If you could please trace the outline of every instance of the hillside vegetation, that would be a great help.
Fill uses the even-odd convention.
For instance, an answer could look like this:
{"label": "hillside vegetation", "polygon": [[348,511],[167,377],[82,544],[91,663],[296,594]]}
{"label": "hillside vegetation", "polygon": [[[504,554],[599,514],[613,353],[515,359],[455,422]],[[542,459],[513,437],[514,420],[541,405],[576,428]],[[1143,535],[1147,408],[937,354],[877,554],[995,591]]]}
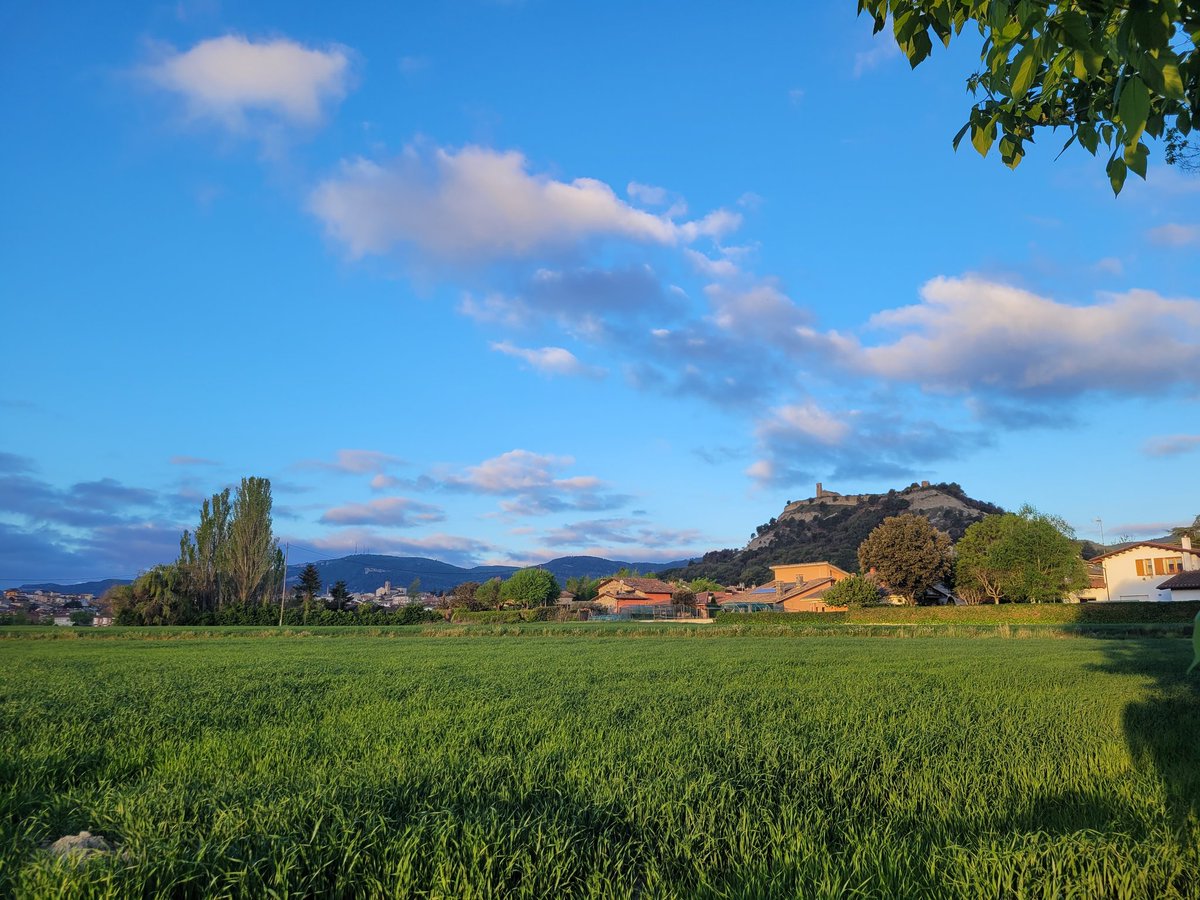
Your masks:
{"label": "hillside vegetation", "polygon": [[665,571],[663,577],[692,579],[705,576],[724,584],[761,584],[771,580],[770,565],[827,560],[850,572],[858,571],[857,548],[867,535],[887,517],[909,512],[925,516],[936,527],[958,540],[969,525],[988,514],[1004,512],[999,506],[970,498],[956,482],[930,485],[914,484],[902,490],[891,490],[884,494],[843,495],[825,492],[822,496],[788,503],[779,516],[760,526],[745,548],[713,551],[683,567]]}

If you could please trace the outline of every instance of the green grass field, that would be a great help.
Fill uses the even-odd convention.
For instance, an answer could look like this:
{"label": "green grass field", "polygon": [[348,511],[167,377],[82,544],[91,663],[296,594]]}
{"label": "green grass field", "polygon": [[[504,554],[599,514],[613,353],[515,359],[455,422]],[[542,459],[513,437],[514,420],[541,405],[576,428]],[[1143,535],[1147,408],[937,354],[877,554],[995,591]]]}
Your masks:
{"label": "green grass field", "polygon": [[[1191,643],[1171,637],[1147,640],[800,637],[737,635],[701,641],[641,632],[435,639],[415,634],[269,637],[226,632],[203,640],[158,630],[99,639],[0,640],[0,895],[37,896],[742,897],[1200,897],[1200,678],[1184,679]],[[120,852],[81,867],[54,862],[39,847],[84,828],[116,840]]]}

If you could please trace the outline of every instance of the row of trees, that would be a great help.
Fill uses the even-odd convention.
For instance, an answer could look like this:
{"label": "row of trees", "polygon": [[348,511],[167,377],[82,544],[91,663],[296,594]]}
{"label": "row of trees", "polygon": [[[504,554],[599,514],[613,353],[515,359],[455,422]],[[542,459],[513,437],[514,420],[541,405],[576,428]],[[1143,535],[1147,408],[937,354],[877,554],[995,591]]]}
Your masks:
{"label": "row of trees", "polygon": [[953,546],[949,535],[936,529],[925,517],[913,514],[888,517],[857,548],[862,575],[838,583],[822,598],[832,605],[861,605],[878,599],[880,583],[910,604],[918,602],[937,582],[945,583],[967,602],[1056,602],[1088,585],[1087,572],[1072,530],[1065,521],[1026,505],[1015,513],[989,515],[967,528],[961,540]]}
{"label": "row of trees", "polygon": [[269,604],[281,595],[285,574],[284,557],[272,532],[272,496],[270,480],[259,477],[244,477],[231,497],[229,487],[202,502],[199,521],[194,531],[185,530],[181,536],[179,556],[175,563],[153,567],[129,585],[113,588],[107,596],[118,624],[178,624],[217,614],[231,606],[245,607]]}

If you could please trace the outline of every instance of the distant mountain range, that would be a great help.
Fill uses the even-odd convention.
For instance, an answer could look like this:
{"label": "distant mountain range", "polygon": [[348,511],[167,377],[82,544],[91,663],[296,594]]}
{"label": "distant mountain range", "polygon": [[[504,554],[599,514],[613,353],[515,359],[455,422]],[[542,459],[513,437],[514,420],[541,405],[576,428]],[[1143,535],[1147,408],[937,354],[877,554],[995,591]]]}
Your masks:
{"label": "distant mountain range", "polygon": [[[313,561],[326,588],[340,580],[345,581],[349,590],[356,593],[373,592],[389,581],[394,588],[407,587],[419,577],[422,590],[436,592],[449,590],[466,581],[482,582],[497,577],[505,579],[520,568],[516,566],[483,566],[464,568],[429,558],[358,554],[335,559]],[[624,568],[633,569],[643,573],[659,572],[663,569],[685,565],[686,561],[663,563],[617,561],[590,556],[569,556],[555,559],[540,565],[554,574],[562,585],[569,578],[584,576],[591,578],[607,577]],[[92,594],[99,596],[112,586],[130,583],[130,579],[107,579],[76,584],[43,583],[22,585],[18,589],[24,591],[40,590],[66,594]],[[288,583],[295,583],[306,564],[288,565]]]}
{"label": "distant mountain range", "polygon": [[[407,587],[419,577],[422,590],[435,592],[449,590],[466,581],[483,582],[496,577],[503,579],[518,571],[518,566],[481,566],[465,568],[428,558],[359,554],[314,563],[326,588],[340,580],[345,581],[348,589],[356,593],[375,591],[387,582],[394,588]],[[635,569],[643,573],[658,572],[667,568],[681,566],[683,562],[660,563],[617,561],[588,556],[574,556],[555,559],[539,565],[554,574],[562,585],[569,578],[584,576],[591,578],[607,577],[624,568]],[[305,564],[288,566],[288,583],[296,581]]]}

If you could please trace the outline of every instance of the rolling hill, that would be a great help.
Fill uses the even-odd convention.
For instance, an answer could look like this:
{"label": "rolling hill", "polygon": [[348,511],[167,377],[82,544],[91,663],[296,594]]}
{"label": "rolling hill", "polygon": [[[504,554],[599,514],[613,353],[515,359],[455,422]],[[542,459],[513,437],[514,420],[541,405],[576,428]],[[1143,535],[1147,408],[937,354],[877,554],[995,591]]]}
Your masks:
{"label": "rolling hill", "polygon": [[779,516],[760,526],[745,548],[713,551],[685,566],[663,572],[663,576],[691,579],[705,576],[724,584],[762,584],[772,579],[769,566],[782,563],[827,560],[851,572],[857,571],[857,548],[864,538],[886,517],[910,511],[927,517],[933,525],[958,540],[967,527],[987,514],[1003,512],[999,506],[970,498],[957,483],[922,483],[885,493],[844,495],[817,487],[817,496],[787,503]]}

